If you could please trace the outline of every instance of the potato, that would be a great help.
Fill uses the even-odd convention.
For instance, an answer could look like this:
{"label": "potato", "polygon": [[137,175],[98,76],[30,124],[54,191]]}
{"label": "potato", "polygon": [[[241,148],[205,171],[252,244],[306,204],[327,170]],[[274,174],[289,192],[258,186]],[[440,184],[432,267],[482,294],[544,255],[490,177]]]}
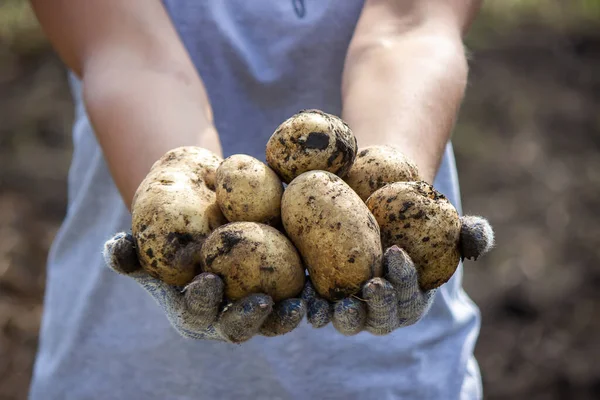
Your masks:
{"label": "potato", "polygon": [[419,285],[424,290],[429,290],[440,286],[451,278],[460,262],[459,241],[461,229],[460,217],[457,211],[447,198],[437,191],[429,184],[423,181],[416,182],[398,182],[389,184],[375,191],[368,199],[366,203],[380,225],[382,241],[384,248],[396,245],[404,249],[414,262],[419,274]]}
{"label": "potato", "polygon": [[418,170],[416,164],[409,159],[401,152],[393,147],[384,145],[368,146],[360,150],[352,167],[345,178],[346,183],[365,201],[374,192],[378,189],[389,183],[404,181],[416,181],[420,180]]}
{"label": "potato", "polygon": [[373,216],[359,196],[339,177],[327,171],[309,171],[300,175],[289,184],[283,194],[281,211],[283,225],[288,235],[300,253],[309,272],[310,278],[317,292],[323,297],[329,300],[337,300],[359,292],[362,284],[370,278],[381,276],[382,270],[382,249],[379,228]]}
{"label": "potato", "polygon": [[283,193],[283,185],[276,173],[265,164],[257,159],[247,155],[238,154],[226,158],[217,169],[216,180],[216,198],[222,212],[230,222],[241,221],[258,222],[276,226],[280,221],[280,211],[281,197]]}
{"label": "potato", "polygon": [[253,222],[233,222],[222,226],[211,233],[202,246],[201,255],[203,271],[218,274],[225,281],[225,294],[231,300],[236,300],[255,293],[269,294],[276,302],[299,295],[303,288],[305,280],[305,271],[300,257],[296,249],[286,236],[274,228],[267,225]]}
{"label": "potato", "polygon": [[136,191],[132,205],[132,230],[141,266],[153,276],[171,285],[182,286],[190,282],[197,273],[200,261],[198,255],[201,244],[208,234],[217,227],[227,222],[216,202],[216,194],[210,189],[214,188],[216,171],[221,159],[210,151],[195,147],[179,147],[168,152],[155,163]]}
{"label": "potato", "polygon": [[338,117],[318,110],[305,110],[296,114],[282,123],[271,136],[266,146],[266,159],[268,164],[281,178],[286,184],[304,172],[312,170],[322,170],[331,172],[342,177],[347,173],[355,159],[357,148],[357,141],[348,125]]}

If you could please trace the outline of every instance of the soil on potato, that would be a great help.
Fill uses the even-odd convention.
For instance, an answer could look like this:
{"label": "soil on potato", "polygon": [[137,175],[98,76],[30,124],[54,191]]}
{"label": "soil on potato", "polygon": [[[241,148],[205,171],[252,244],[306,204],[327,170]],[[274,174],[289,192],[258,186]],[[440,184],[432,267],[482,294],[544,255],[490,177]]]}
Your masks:
{"label": "soil on potato", "polygon": [[[597,114],[600,107],[600,32],[587,35],[558,35],[546,28],[505,31],[500,40],[477,49],[471,59],[472,72],[467,96],[454,138],[465,212],[489,216],[497,235],[497,249],[477,263],[466,261],[465,289],[482,310],[483,322],[476,353],[482,371],[486,399],[600,399],[600,318],[600,212],[600,121]],[[72,112],[64,72],[52,54],[44,49],[22,55],[0,45],[0,399],[25,399],[37,342],[43,295],[46,254],[65,210],[67,172],[71,147],[69,134]]]}

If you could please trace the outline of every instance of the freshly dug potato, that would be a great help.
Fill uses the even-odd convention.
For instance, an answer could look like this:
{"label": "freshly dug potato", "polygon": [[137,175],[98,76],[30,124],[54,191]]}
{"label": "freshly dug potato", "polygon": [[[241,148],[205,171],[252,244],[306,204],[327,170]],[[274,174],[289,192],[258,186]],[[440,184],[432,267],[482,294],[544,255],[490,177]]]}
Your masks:
{"label": "freshly dug potato", "polygon": [[365,202],[370,195],[378,189],[389,183],[405,181],[416,181],[420,180],[417,166],[399,150],[391,146],[381,145],[375,145],[360,149],[355,161],[345,178],[346,182]]}
{"label": "freshly dug potato", "polygon": [[280,218],[280,207],[283,190],[283,185],[276,173],[265,164],[257,159],[247,155],[237,154],[226,158],[217,169],[216,180],[216,198],[222,212],[230,222],[241,221],[258,222],[273,225],[279,224]]}
{"label": "freshly dug potato", "polygon": [[216,169],[221,161],[218,156],[205,149],[194,147],[179,147],[168,152],[155,163],[136,191],[132,205],[132,230],[141,266],[153,276],[171,285],[183,286],[192,280],[199,270],[199,250],[203,241],[212,230],[227,222],[216,202],[216,194],[210,189],[214,188]]}
{"label": "freshly dug potato", "polygon": [[348,125],[338,117],[318,110],[304,110],[294,115],[282,123],[271,136],[266,146],[266,159],[268,164],[281,178],[285,183],[289,183],[296,177],[304,172],[312,170],[322,170],[331,172],[342,177],[347,173],[355,159],[357,148],[357,141]]}
{"label": "freshly dug potato", "polygon": [[214,273],[222,277],[225,283],[225,294],[231,300],[236,300],[255,293],[263,293],[271,296],[275,302],[294,297],[300,294],[305,282],[305,273],[300,256],[293,245],[286,236],[274,228],[267,225],[253,222],[233,222],[219,227],[208,236],[202,247],[201,254],[202,263],[204,272]]}
{"label": "freshly dug potato", "polygon": [[389,184],[374,192],[368,199],[366,203],[376,219],[380,227],[383,246],[387,248],[393,245],[397,245],[405,250],[412,259],[418,271],[420,288],[427,290],[438,287],[449,280],[458,266],[460,261],[459,240],[461,229],[461,221],[457,211],[447,198],[425,182],[398,182]]}
{"label": "freshly dug potato", "polygon": [[338,300],[358,292],[364,282],[373,277],[382,276],[382,249],[379,228],[373,216],[359,196],[340,178],[332,173],[324,171],[309,171],[298,176],[287,186],[282,198],[282,221],[286,232],[302,256],[316,291],[323,297],[330,300]]}

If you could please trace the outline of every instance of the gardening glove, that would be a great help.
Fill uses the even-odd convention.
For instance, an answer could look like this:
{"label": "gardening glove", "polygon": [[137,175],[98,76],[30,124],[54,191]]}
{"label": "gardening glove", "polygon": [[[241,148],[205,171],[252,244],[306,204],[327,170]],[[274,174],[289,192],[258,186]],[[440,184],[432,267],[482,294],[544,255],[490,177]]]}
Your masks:
{"label": "gardening glove", "polygon": [[132,278],[156,301],[165,314],[168,320],[178,333],[187,338],[216,340],[233,343],[242,343],[256,335],[271,336],[282,335],[291,331],[300,323],[305,314],[305,302],[301,299],[288,299],[275,304],[270,296],[263,294],[253,294],[234,302],[227,302],[224,296],[224,284],[221,278],[211,273],[201,273],[183,288],[169,285],[150,275],[141,267],[136,253],[134,239],[131,234],[119,233],[104,244],[104,257],[107,264],[113,271]]}
{"label": "gardening glove", "polygon": [[[427,314],[434,300],[437,289],[422,291],[419,285],[418,273],[413,262],[405,251],[397,246],[392,246],[385,251],[383,257],[383,277],[372,278],[363,285],[359,296],[351,296],[334,303],[329,302],[318,295],[308,279],[302,294],[307,306],[307,318],[313,327],[320,328],[331,322],[340,333],[349,336],[367,331],[375,335],[385,335],[399,328],[415,324]],[[492,248],[494,239],[489,223],[480,217],[469,216],[461,218],[462,225],[459,244],[462,258],[477,258]]]}

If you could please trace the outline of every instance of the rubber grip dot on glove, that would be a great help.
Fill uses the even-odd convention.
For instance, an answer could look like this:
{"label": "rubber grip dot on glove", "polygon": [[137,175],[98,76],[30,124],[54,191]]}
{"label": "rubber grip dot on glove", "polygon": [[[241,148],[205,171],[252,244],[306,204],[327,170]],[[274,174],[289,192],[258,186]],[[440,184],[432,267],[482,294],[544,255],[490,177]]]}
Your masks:
{"label": "rubber grip dot on glove", "polygon": [[241,343],[248,340],[258,333],[261,326],[272,310],[273,306],[273,301],[269,296],[260,294],[254,294],[238,300],[224,310],[221,315],[218,322],[219,329],[224,338],[233,343]]}
{"label": "rubber grip dot on glove", "polygon": [[359,333],[364,328],[366,320],[366,307],[361,301],[353,297],[349,297],[339,301],[334,306],[332,324],[340,333],[347,336],[351,336]]}
{"label": "rubber grip dot on glove", "polygon": [[274,308],[261,327],[259,332],[264,336],[277,336],[285,334],[295,329],[304,317],[306,310],[305,302],[301,299],[292,298],[284,300],[274,306]]}
{"label": "rubber grip dot on glove", "polygon": [[362,296],[367,304],[367,312],[366,329],[371,333],[377,335],[384,335],[389,333],[396,329],[399,325],[398,308],[398,303],[395,290],[391,283],[381,278],[373,278],[365,284],[362,290]]}

